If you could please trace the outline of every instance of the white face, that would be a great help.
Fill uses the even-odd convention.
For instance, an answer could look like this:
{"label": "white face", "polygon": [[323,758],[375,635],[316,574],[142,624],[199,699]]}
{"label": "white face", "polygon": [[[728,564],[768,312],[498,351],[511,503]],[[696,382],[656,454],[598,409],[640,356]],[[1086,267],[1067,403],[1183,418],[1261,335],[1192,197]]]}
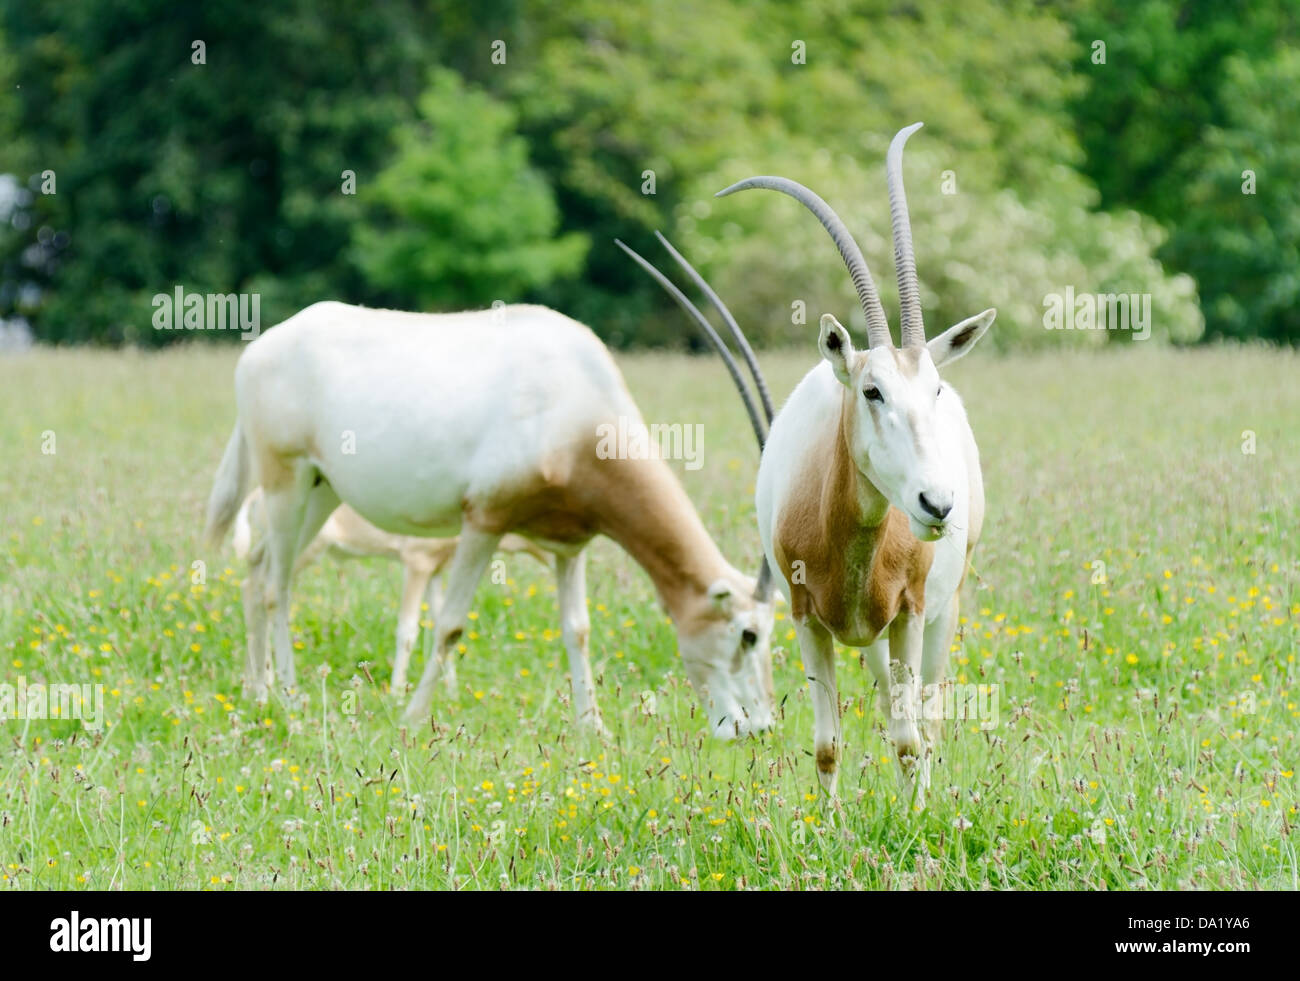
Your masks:
{"label": "white face", "polygon": [[907,516],[914,536],[925,542],[941,537],[964,475],[964,462],[945,458],[939,431],[939,404],[943,397],[942,384],[929,352],[924,349],[899,349],[878,347],[859,357],[859,366],[853,377],[854,445],[852,450],[855,461],[890,502]]}
{"label": "white face", "polygon": [[721,580],[710,587],[709,600],[712,606],[704,627],[689,635],[679,632],[679,646],[688,677],[707,714],[709,727],[715,737],[725,739],[769,730],[774,722],[771,640],[773,616],[771,603],[759,603],[746,593],[737,592],[733,586]]}
{"label": "white face", "polygon": [[993,321],[993,311],[986,311],[949,329],[924,347],[897,348],[881,346],[855,353],[846,330],[830,315],[823,316],[819,347],[840,382],[849,389],[854,421],[851,452],[856,464],[893,506],[907,516],[913,534],[924,542],[943,537],[959,493],[963,492],[967,482],[964,457],[951,449],[956,443],[942,430],[948,417],[943,400],[957,398],[940,380],[936,364],[951,361],[969,349]]}

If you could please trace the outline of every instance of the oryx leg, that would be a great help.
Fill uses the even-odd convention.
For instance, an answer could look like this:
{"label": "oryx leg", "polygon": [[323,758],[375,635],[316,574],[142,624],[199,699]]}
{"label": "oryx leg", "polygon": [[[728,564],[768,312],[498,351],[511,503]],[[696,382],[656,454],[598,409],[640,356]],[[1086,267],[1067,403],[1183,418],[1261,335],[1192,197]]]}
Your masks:
{"label": "oryx leg", "polygon": [[501,535],[477,530],[466,524],[462,529],[458,544],[447,573],[448,585],[435,625],[435,647],[404,715],[408,723],[420,721],[428,715],[432,702],[434,688],[441,676],[449,690],[455,687],[454,647],[463,633],[465,621],[479,581],[491,560]]}
{"label": "oryx leg", "polygon": [[329,546],[329,542],[317,534],[311,541],[299,554],[295,560],[292,574],[295,579],[303,570],[315,562]]}
{"label": "oryx leg", "polygon": [[929,755],[920,727],[922,711],[922,663],[925,626],[923,613],[900,610],[889,627],[890,673],[890,707],[888,730],[898,763],[900,784],[905,798],[919,807],[924,805],[924,796],[929,784]]}
{"label": "oryx leg", "polygon": [[268,559],[265,538],[253,546],[248,556],[248,571],[242,586],[242,593],[246,633],[246,657],[243,682],[245,696],[260,702],[267,701],[272,674],[268,648]]}
{"label": "oryx leg", "polygon": [[836,793],[839,760],[842,749],[838,695],[836,687],[833,638],[827,630],[816,623],[801,623],[796,621],[795,627],[814,711],[814,748],[819,780],[824,792],[833,798]]}
{"label": "oryx leg", "polygon": [[590,629],[585,576],[586,554],[584,549],[575,556],[556,555],[556,570],[563,641],[569,656],[571,688],[576,721],[579,726],[603,735],[605,731],[595,697],[594,683],[589,661],[588,648]]}
{"label": "oryx leg", "polygon": [[[923,726],[923,730],[928,747],[932,753],[937,751],[942,734],[943,722],[941,707],[949,703],[942,695],[941,687],[946,681],[952,643],[955,635],[959,609],[958,599],[955,595],[938,616],[925,627],[922,660],[922,677],[926,710]],[[962,717],[959,710],[958,718]]]}
{"label": "oryx leg", "polygon": [[272,628],[277,674],[282,688],[289,689],[296,685],[294,658],[289,626],[290,588],[296,558],[310,543],[339,502],[333,490],[313,466],[300,464],[288,479],[274,489],[263,484],[268,521],[267,538],[270,584],[267,596]]}
{"label": "oryx leg", "polygon": [[444,575],[440,572],[431,577],[427,591],[426,602],[428,608],[430,621],[436,621],[445,596],[445,586]]}
{"label": "oryx leg", "polygon": [[428,620],[430,624],[430,629],[426,630],[423,651],[426,662],[433,656],[435,629],[445,593],[445,574],[440,570],[431,577],[426,594],[426,604],[428,608]]}
{"label": "oryx leg", "polygon": [[892,709],[891,689],[892,679],[890,670],[889,639],[888,632],[884,631],[865,651],[865,661],[877,685],[878,698],[882,714],[886,722],[891,717]]}
{"label": "oryx leg", "polygon": [[392,673],[391,690],[394,694],[404,692],[407,684],[407,673],[412,650],[420,629],[421,607],[433,576],[433,569],[429,564],[408,559],[403,565],[403,586],[396,631],[396,647]]}

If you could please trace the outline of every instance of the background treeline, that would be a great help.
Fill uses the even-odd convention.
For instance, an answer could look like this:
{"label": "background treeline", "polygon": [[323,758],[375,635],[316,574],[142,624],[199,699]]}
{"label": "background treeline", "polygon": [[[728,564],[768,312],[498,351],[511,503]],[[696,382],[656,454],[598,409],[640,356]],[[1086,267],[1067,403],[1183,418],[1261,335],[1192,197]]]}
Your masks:
{"label": "background treeline", "polygon": [[991,305],[1000,308],[992,342],[1006,346],[1128,339],[1118,332],[1065,333],[1043,330],[1044,294],[1064,291],[1152,293],[1153,335],[1181,342],[1222,337],[1300,340],[1300,64],[1295,0],[1057,0],[894,0],[660,0],[656,2],[504,0],[294,0],[176,4],[167,0],[0,0],[0,238],[0,319],[24,318],[42,341],[162,344],[193,335],[152,329],[152,296],[173,291],[258,293],[266,325],[325,297],[411,309],[454,309],[527,299],[547,303],[588,323],[613,344],[691,343],[693,334],[660,293],[611,243],[615,236],[661,260],[652,232],[661,228],[708,276],[750,332],[769,344],[805,338],[821,312],[853,313],[853,291],[828,239],[812,218],[784,196],[752,193],[715,201],[714,191],[750,173],[782,173],[816,188],[854,228],[890,307],[894,289],[883,159],[890,134],[918,118],[928,125],[908,145],[908,188],[929,325],[939,327]]}

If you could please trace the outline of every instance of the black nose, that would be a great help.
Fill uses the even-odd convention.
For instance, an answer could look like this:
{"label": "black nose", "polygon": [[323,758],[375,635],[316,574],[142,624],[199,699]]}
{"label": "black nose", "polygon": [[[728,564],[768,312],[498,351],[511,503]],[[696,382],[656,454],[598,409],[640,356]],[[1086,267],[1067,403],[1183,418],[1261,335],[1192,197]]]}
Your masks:
{"label": "black nose", "polygon": [[949,503],[940,508],[931,503],[924,492],[919,494],[919,503],[924,511],[938,520],[943,520],[951,510],[952,505]]}

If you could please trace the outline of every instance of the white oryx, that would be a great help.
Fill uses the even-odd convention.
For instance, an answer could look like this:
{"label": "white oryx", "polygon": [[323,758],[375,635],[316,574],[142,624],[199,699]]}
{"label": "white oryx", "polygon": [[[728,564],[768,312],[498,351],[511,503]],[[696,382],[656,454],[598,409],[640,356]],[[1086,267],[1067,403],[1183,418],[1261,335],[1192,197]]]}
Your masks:
{"label": "white oryx", "polygon": [[937,368],[968,352],[995,319],[992,308],[956,325],[926,343],[901,167],[904,142],[920,123],[899,131],[890,145],[886,163],[901,310],[901,347],[894,347],[885,315],[862,253],[839,218],[816,193],[781,177],[751,177],[719,192],[719,197],[747,188],[767,188],[789,194],[813,212],[830,234],[848,267],[868,321],[868,349],[855,352],[847,330],[830,314],[822,315],[818,344],[823,360],[804,377],[772,423],[756,483],[756,504],[766,561],[778,570],[791,608],[814,707],[816,764],[823,790],[834,796],[841,745],[833,643],[868,649],[866,659],[878,685],[905,793],[920,804],[929,783],[930,754],[940,732],[935,718],[922,719],[923,687],[942,683],[958,618],[958,592],[983,523],[984,499],[978,451],[958,393],[940,380]]}
{"label": "white oryx", "polygon": [[[458,541],[454,538],[430,538],[389,534],[374,526],[345,504],[334,510],[312,542],[299,554],[293,569],[294,577],[324,553],[343,558],[383,557],[399,561],[403,568],[403,582],[397,625],[391,689],[404,692],[410,657],[420,629],[421,603],[427,600],[430,621],[437,618],[444,589],[443,572],[453,556]],[[261,489],[255,489],[245,500],[234,521],[233,543],[236,554],[250,564],[243,586],[244,607],[249,651],[265,651],[268,622],[266,588],[267,558],[263,540],[253,544],[253,523],[264,529],[266,521]],[[498,545],[498,552],[527,553],[548,566],[548,556],[537,546],[518,535],[505,535]],[[264,655],[258,660],[265,665]]]}
{"label": "white oryx", "polygon": [[[719,552],[674,474],[662,459],[604,459],[596,452],[600,429],[623,418],[639,428],[645,425],[609,352],[588,328],[552,310],[518,304],[490,311],[437,315],[378,310],[325,301],[311,306],[258,337],[240,357],[235,374],[238,415],[208,502],[207,536],[219,541],[254,484],[265,492],[270,613],[277,674],[284,687],[296,684],[289,624],[289,590],[295,560],[342,501],[382,530],[401,535],[459,537],[435,631],[434,651],[406,710],[408,722],[427,717],[438,680],[454,687],[454,655],[476,587],[503,535],[514,531],[556,555],[561,630],[569,657],[575,714],[581,725],[601,729],[589,659],[584,547],[599,533],[619,543],[649,574],[675,626],[683,663],[717,737],[769,729],[773,717],[770,646],[773,615],[763,584],[735,569]],[[266,697],[266,652],[251,650],[244,680],[252,695]]]}

